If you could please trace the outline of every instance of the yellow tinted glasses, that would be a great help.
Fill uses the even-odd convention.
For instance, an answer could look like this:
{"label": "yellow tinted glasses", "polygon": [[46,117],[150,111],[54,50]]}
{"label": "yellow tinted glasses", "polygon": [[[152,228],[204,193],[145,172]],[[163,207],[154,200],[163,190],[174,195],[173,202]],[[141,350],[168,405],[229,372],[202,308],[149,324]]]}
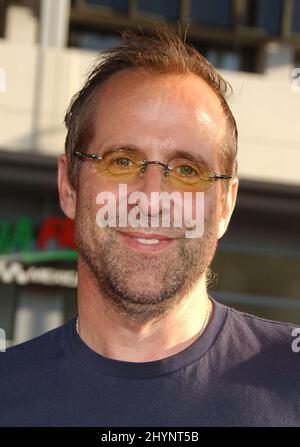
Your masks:
{"label": "yellow tinted glasses", "polygon": [[202,164],[180,157],[175,158],[170,162],[166,164],[159,161],[150,161],[146,160],[137,152],[133,150],[119,149],[107,152],[103,156],[97,153],[93,154],[88,154],[83,152],[75,151],[75,155],[82,159],[90,159],[96,161],[96,169],[102,177],[120,183],[130,183],[145,175],[149,164],[161,165],[164,169],[163,171],[164,177],[168,178],[173,188],[179,191],[198,191],[203,192],[209,189],[213,184],[213,182],[219,179],[231,179],[230,175],[212,173],[210,169]]}

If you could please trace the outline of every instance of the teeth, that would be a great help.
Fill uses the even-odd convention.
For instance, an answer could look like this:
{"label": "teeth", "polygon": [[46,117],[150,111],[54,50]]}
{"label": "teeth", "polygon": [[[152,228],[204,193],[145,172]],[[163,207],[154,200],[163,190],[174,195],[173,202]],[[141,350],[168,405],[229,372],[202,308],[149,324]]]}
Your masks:
{"label": "teeth", "polygon": [[159,240],[157,239],[147,239],[137,238],[133,238],[136,240],[144,244],[155,244],[159,243]]}

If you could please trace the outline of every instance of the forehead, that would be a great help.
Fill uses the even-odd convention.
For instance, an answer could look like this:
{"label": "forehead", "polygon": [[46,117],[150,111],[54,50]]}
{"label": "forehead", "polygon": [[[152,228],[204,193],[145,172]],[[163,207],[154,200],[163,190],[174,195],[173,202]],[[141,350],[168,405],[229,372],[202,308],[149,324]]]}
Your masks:
{"label": "forehead", "polygon": [[125,71],[112,76],[98,91],[96,97],[96,104],[94,116],[94,134],[93,147],[100,149],[103,145],[116,144],[131,144],[142,148],[150,155],[158,152],[170,155],[172,150],[184,149],[193,152],[201,150],[211,161],[216,158],[218,146],[224,141],[226,130],[226,122],[219,98],[207,83],[194,74],[179,74],[157,75],[134,71]]}

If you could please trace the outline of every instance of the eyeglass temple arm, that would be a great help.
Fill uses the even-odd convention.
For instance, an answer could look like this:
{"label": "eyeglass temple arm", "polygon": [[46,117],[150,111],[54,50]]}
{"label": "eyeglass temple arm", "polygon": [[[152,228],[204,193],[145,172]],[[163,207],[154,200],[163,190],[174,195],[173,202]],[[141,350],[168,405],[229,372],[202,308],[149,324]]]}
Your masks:
{"label": "eyeglass temple arm", "polygon": [[99,154],[95,153],[97,154],[87,154],[82,152],[76,151],[73,153],[78,156],[78,157],[82,159],[86,158],[90,158],[96,160],[101,160],[102,158]]}
{"label": "eyeglass temple arm", "polygon": [[233,177],[228,175],[222,174],[214,174],[209,177],[209,178],[217,180],[218,179],[230,179]]}

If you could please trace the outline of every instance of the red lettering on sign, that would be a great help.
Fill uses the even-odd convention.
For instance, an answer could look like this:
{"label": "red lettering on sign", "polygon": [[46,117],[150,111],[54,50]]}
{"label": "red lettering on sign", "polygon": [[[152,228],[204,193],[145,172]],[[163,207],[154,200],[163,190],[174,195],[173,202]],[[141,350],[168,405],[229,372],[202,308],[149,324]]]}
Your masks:
{"label": "red lettering on sign", "polygon": [[44,249],[46,246],[49,239],[55,239],[59,247],[68,247],[76,250],[76,245],[74,239],[73,221],[71,219],[62,217],[48,217],[45,221],[40,228],[38,232],[37,239],[37,245],[39,249]]}

